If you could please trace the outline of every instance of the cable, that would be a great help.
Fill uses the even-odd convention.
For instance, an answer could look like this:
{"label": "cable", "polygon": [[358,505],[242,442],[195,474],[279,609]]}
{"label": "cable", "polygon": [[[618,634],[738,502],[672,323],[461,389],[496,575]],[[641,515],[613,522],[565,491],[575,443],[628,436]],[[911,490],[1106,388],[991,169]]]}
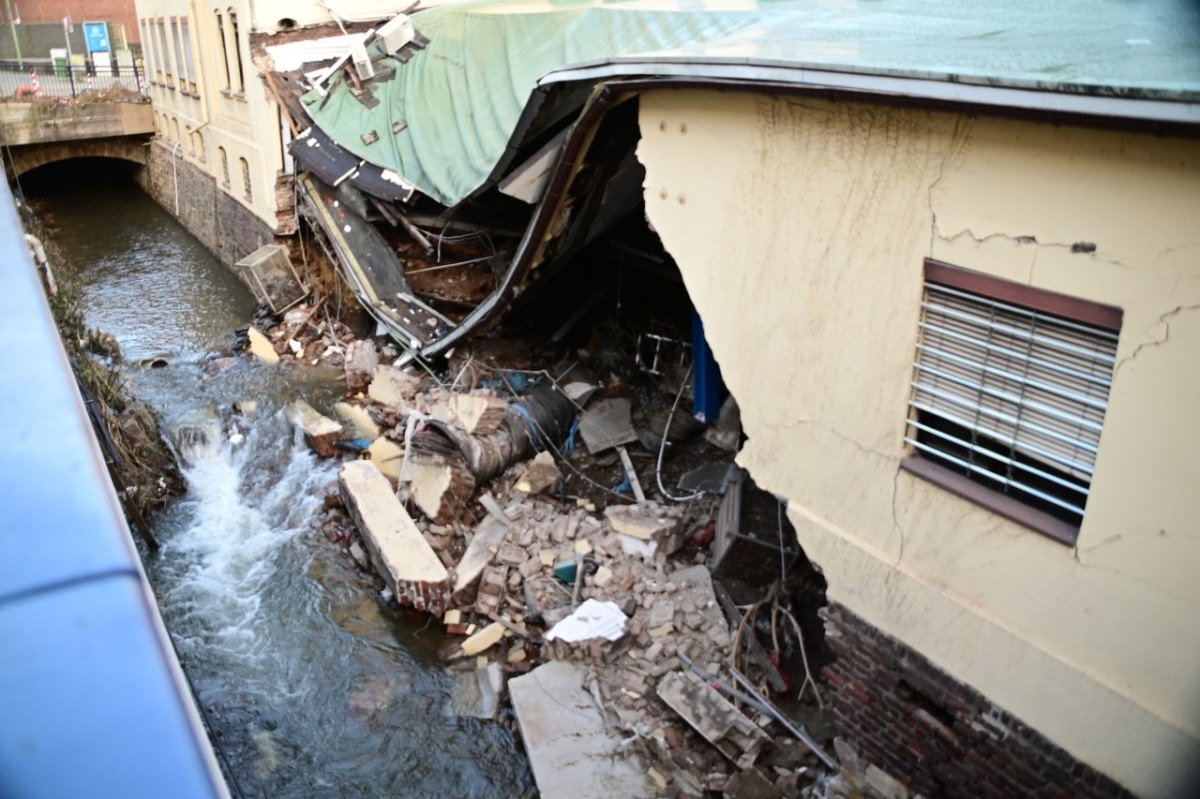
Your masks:
{"label": "cable", "polygon": [[662,467],[669,431],[684,390],[692,374],[693,365],[689,365],[688,369],[682,381],[665,423],[656,465],[656,480],[659,491],[665,498],[673,502],[689,502],[701,498],[705,492],[701,491],[694,491],[689,496],[678,497],[674,496],[667,491],[662,482]]}

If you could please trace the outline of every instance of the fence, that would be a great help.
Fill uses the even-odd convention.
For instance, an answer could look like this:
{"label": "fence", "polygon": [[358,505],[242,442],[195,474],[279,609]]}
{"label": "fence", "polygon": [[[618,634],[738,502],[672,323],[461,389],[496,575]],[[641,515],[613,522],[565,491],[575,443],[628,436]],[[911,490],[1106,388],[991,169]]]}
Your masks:
{"label": "fence", "polygon": [[134,93],[145,94],[144,71],[136,64],[99,68],[82,66],[64,61],[53,62],[46,59],[25,59],[23,69],[11,61],[0,62],[0,99],[23,98],[31,96],[70,97],[80,97],[89,92],[104,92],[115,89],[122,89]]}

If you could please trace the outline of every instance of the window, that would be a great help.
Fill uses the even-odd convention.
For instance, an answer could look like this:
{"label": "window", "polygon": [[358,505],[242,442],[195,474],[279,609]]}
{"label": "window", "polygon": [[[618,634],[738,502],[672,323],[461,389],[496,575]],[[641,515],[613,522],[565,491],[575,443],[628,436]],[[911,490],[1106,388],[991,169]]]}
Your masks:
{"label": "window", "polygon": [[[224,23],[224,17],[221,11],[215,11],[216,25],[220,46],[221,61],[223,68],[221,75],[224,82],[224,89],[229,90],[231,85],[230,80],[228,53]],[[226,182],[228,186],[228,179]]]}
{"label": "window", "polygon": [[188,80],[183,53],[182,39],[180,35],[180,18],[173,18],[169,21],[170,45],[172,49],[172,56],[177,69],[178,79],[178,86],[181,91],[188,91]]}
{"label": "window", "polygon": [[928,261],[905,440],[914,450],[904,468],[1005,516],[1066,543],[1073,543],[1085,511],[1111,384],[1122,314],[1121,310]]}
{"label": "window", "polygon": [[195,140],[195,150],[197,159],[202,162],[206,161],[206,156],[205,145],[203,135],[198,129],[194,134]]}
{"label": "window", "polygon": [[222,173],[222,185],[227,188],[230,187],[230,176],[228,156],[224,147],[219,147],[218,150]]}
{"label": "window", "polygon": [[228,17],[232,34],[232,60],[236,67],[236,77],[235,92],[239,93],[243,92],[245,87],[243,67],[241,58],[239,29],[237,15],[231,7],[228,11]]}
{"label": "window", "polygon": [[196,153],[192,127],[188,124],[185,128],[187,143],[190,156],[195,157]]}
{"label": "window", "polygon": [[169,86],[174,87],[174,69],[171,54],[171,41],[167,31],[167,24],[165,19],[160,18],[157,23],[158,43],[160,50],[162,70],[165,72],[165,83]]}
{"label": "window", "polygon": [[253,200],[252,186],[251,179],[250,168],[247,159],[243,158],[239,158],[243,182],[245,199],[249,201]]}
{"label": "window", "polygon": [[196,75],[187,17],[178,17],[176,21],[177,48],[176,52],[179,65],[180,79],[180,89],[194,93],[197,91]]}

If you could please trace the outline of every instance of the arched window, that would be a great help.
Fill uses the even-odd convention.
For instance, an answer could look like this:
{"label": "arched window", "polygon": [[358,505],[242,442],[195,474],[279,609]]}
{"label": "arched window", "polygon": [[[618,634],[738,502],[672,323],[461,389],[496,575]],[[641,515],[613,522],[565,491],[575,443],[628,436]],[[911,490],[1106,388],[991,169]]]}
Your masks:
{"label": "arched window", "polygon": [[205,145],[203,135],[199,130],[194,132],[195,142],[195,153],[197,158],[202,162],[206,161],[206,156]]}
{"label": "arched window", "polygon": [[246,200],[252,201],[253,197],[250,169],[247,159],[243,158],[239,158],[244,187],[244,195]]}
{"label": "arched window", "polygon": [[185,127],[187,142],[188,152],[190,156],[195,157],[196,153],[195,148],[195,143],[193,135],[192,127],[189,125]]}
{"label": "arched window", "polygon": [[178,143],[182,141],[180,134],[180,126],[177,118],[172,118],[171,122],[172,128],[173,143]]}
{"label": "arched window", "polygon": [[223,69],[221,75],[224,82],[223,88],[227,90],[231,88],[231,83],[229,67],[229,56],[226,38],[224,14],[219,10],[215,10],[215,16],[216,26],[220,47],[220,56]]}
{"label": "arched window", "polygon": [[222,185],[227,188],[230,187],[230,177],[228,156],[224,147],[219,147],[218,150],[222,173]]}
{"label": "arched window", "polygon": [[233,87],[235,92],[244,92],[245,88],[244,75],[240,47],[240,39],[237,14],[232,7],[227,10],[232,36],[232,61],[236,68],[231,75],[231,80],[236,75],[236,82]]}

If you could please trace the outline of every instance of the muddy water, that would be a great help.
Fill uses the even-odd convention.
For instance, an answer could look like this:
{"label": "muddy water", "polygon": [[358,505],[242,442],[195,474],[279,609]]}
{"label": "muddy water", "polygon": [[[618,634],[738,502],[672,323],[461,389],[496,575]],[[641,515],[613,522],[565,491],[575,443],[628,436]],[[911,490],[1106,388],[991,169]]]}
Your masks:
{"label": "muddy water", "polygon": [[[231,793],[251,797],[369,796],[444,797],[511,797],[532,794],[532,782],[523,756],[506,727],[450,715],[447,700],[449,679],[432,658],[436,635],[386,610],[369,581],[338,548],[308,526],[326,485],[336,477],[333,465],[317,461],[294,436],[278,410],[299,396],[326,408],[338,392],[330,375],[239,363],[223,367],[211,354],[229,346],[234,328],[246,324],[254,302],[238,282],[166,214],[121,175],[83,181],[77,172],[24,183],[27,195],[59,231],[54,237],[71,263],[54,265],[60,281],[78,291],[88,323],[115,334],[129,362],[161,357],[169,364],[161,368],[128,368],[137,393],[161,411],[167,424],[206,424],[214,431],[210,442],[193,450],[187,469],[188,495],[152,522],[163,549],[145,561],[167,625],[211,727],[215,747],[226,762]],[[239,431],[226,411],[234,401],[258,400],[259,412]],[[239,445],[229,443],[232,431],[245,436]]]}

